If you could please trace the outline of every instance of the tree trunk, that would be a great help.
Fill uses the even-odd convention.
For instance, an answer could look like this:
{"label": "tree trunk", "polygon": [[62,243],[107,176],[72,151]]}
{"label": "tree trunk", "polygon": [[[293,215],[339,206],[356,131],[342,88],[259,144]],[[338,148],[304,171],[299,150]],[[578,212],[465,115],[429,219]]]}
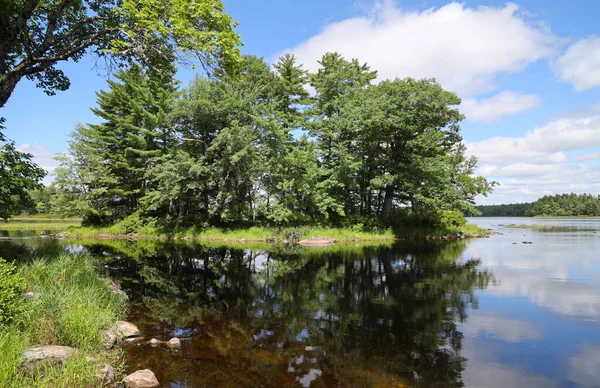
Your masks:
{"label": "tree trunk", "polygon": [[385,191],[385,197],[383,207],[382,215],[382,219],[386,220],[390,218],[392,207],[392,201],[394,193],[394,186],[390,185],[387,185]]}
{"label": "tree trunk", "polygon": [[17,84],[23,76],[12,73],[7,75],[0,78],[0,108],[4,107],[6,103],[12,94]]}

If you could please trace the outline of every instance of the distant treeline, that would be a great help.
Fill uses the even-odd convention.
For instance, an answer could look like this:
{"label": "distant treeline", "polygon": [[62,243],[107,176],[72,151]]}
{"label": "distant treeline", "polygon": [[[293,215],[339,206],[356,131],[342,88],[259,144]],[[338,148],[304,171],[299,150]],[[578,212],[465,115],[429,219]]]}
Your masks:
{"label": "distant treeline", "polygon": [[478,206],[475,208],[480,211],[482,216],[486,217],[503,216],[567,216],[600,216],[600,196],[589,194],[572,194],[562,194],[551,196],[545,196],[532,203],[494,205]]}
{"label": "distant treeline", "polygon": [[512,216],[519,217],[525,216],[528,209],[531,205],[531,203],[520,203],[516,204],[489,205],[481,206],[477,206],[476,209],[481,212],[481,216],[486,217]]}

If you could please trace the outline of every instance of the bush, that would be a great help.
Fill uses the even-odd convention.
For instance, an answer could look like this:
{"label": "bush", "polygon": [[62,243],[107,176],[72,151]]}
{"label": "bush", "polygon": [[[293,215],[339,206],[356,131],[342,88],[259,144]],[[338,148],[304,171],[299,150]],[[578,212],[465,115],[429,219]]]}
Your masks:
{"label": "bush", "polygon": [[5,325],[11,322],[22,309],[24,304],[24,294],[26,290],[26,284],[25,280],[21,275],[16,273],[15,266],[0,258],[0,325]]}

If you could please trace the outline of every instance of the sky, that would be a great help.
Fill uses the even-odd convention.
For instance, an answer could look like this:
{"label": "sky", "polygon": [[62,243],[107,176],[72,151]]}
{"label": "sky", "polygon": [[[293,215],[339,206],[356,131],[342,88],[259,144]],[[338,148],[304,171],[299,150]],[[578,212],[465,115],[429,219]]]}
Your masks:
{"label": "sky", "polygon": [[[349,58],[357,58],[379,72],[378,80],[410,77],[417,78],[436,78],[443,87],[457,93],[463,101],[459,109],[467,116],[461,125],[463,137],[469,152],[479,160],[477,173],[501,183],[490,196],[477,198],[478,204],[530,202],[542,196],[568,192],[600,194],[600,25],[598,19],[600,4],[599,0],[524,0],[511,3],[496,0],[455,2],[432,0],[393,1],[355,0],[223,0],[226,10],[239,24],[238,30],[244,43],[242,53],[263,56],[270,64],[285,52],[294,53],[307,70],[317,70],[317,60],[326,52],[337,51]],[[53,156],[68,149],[69,134],[77,123],[94,123],[100,120],[89,111],[95,104],[95,91],[106,88],[107,76],[91,56],[86,56],[78,63],[67,62],[60,66],[71,79],[70,90],[48,97],[30,81],[21,82],[0,114],[7,119],[5,135],[16,142],[20,150],[32,153],[39,164],[51,173],[56,166]],[[194,77],[194,70],[181,68],[178,75],[184,86]]]}

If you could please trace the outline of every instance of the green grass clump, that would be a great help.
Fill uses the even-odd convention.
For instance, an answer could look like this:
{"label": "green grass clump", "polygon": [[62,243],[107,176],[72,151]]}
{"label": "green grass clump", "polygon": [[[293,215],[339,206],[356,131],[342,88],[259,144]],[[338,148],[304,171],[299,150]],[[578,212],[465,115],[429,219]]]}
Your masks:
{"label": "green grass clump", "polygon": [[[6,325],[0,328],[0,387],[47,387],[70,386],[85,387],[98,386],[100,382],[98,375],[105,363],[119,364],[119,351],[105,352],[101,331],[110,327],[125,316],[126,303],[122,298],[110,291],[107,282],[97,277],[98,264],[91,256],[83,254],[63,254],[55,258],[40,258],[19,267],[18,274],[24,278],[28,289],[34,293],[33,299],[24,301],[23,309],[10,325]],[[44,345],[61,345],[74,347],[79,350],[73,357],[62,365],[47,363],[42,363],[32,370],[22,368],[21,354],[26,348]],[[85,359],[85,355],[91,355],[96,360],[90,361]]]}
{"label": "green grass clump", "polygon": [[0,258],[0,325],[5,325],[10,323],[21,311],[24,305],[23,294],[25,291],[25,279],[19,274],[15,273],[15,267],[12,263],[8,263]]}

